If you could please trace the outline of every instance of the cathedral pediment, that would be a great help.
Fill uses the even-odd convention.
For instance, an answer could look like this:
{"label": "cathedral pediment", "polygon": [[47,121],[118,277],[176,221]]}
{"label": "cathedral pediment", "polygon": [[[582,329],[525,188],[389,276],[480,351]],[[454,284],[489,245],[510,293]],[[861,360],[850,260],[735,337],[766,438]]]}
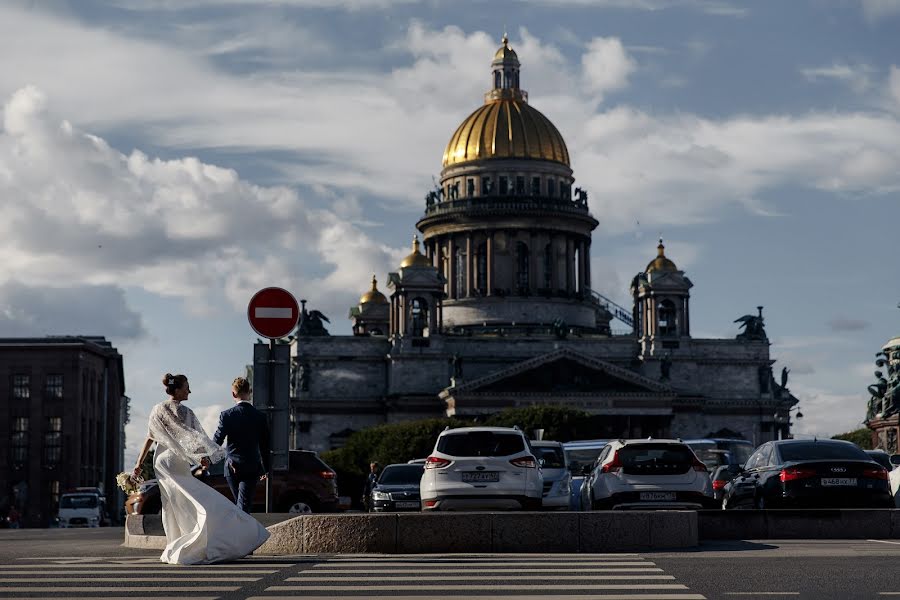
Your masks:
{"label": "cathedral pediment", "polygon": [[482,377],[448,388],[445,392],[454,396],[489,394],[583,394],[609,396],[621,395],[668,396],[674,393],[670,387],[629,370],[599,359],[567,349],[562,349],[524,361]]}

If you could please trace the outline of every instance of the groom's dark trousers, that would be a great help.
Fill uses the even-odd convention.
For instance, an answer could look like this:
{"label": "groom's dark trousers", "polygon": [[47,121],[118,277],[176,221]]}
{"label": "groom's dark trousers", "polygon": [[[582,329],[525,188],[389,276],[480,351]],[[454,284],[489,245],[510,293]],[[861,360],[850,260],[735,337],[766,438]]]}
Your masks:
{"label": "groom's dark trousers", "polygon": [[244,401],[221,413],[218,426],[213,439],[220,446],[227,437],[228,443],[226,447],[227,455],[224,473],[238,507],[246,512],[250,512],[259,476],[270,471],[270,457],[269,432],[266,417],[248,402]]}

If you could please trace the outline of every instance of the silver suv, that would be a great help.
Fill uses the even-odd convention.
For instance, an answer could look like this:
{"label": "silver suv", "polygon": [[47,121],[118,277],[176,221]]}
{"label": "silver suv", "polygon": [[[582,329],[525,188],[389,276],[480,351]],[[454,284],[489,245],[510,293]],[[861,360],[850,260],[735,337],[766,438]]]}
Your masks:
{"label": "silver suv", "polygon": [[467,427],[445,430],[439,435],[433,452],[426,460],[425,467],[420,483],[423,510],[509,509],[537,510],[541,507],[543,480],[541,467],[523,433],[517,428],[483,427]]}

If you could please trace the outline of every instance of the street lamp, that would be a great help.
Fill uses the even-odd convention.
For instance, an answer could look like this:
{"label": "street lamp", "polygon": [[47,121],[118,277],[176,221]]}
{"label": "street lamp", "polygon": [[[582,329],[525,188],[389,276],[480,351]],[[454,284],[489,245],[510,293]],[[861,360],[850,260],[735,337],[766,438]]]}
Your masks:
{"label": "street lamp", "polygon": [[[790,420],[791,412],[796,411],[795,415],[797,419],[803,419],[803,414],[798,404],[798,406],[788,408],[787,410],[776,410],[773,416],[774,422],[779,425],[786,425],[789,427],[791,424]],[[778,426],[778,440],[782,439],[782,428]]]}

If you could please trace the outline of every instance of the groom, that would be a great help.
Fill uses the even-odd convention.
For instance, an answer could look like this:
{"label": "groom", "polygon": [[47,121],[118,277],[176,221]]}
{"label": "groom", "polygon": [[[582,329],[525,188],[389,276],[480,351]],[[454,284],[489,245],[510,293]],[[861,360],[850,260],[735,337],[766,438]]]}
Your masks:
{"label": "groom", "polygon": [[218,427],[213,438],[216,445],[221,445],[227,436],[228,441],[224,473],[238,507],[249,513],[253,500],[257,482],[265,480],[270,470],[270,458],[269,431],[266,417],[249,402],[251,389],[248,380],[239,376],[232,383],[232,393],[237,405],[220,413]]}

